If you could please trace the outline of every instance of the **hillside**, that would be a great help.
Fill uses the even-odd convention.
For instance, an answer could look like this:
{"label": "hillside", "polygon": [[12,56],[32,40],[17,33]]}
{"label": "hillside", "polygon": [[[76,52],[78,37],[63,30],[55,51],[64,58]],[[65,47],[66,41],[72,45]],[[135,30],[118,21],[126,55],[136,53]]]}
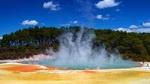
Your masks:
{"label": "hillside", "polygon": [[[26,57],[30,57],[30,56],[42,53],[45,53],[45,50],[49,48],[53,48],[54,51],[57,51],[59,46],[59,44],[58,37],[65,32],[72,31],[70,32],[75,32],[75,33],[80,30],[80,27],[74,26],[72,27],[63,27],[59,28],[53,27],[39,27],[29,28],[21,30],[19,30],[13,33],[4,35],[2,40],[0,42],[0,60],[9,59],[17,59]],[[94,31],[96,34],[96,38],[94,41],[93,47],[94,46],[99,46],[100,44],[104,44],[109,52],[114,52],[112,51],[118,50],[121,55],[124,59],[130,59],[136,61],[150,61],[150,33],[130,33],[118,31],[108,30],[93,29],[89,29],[85,28],[87,30]]]}

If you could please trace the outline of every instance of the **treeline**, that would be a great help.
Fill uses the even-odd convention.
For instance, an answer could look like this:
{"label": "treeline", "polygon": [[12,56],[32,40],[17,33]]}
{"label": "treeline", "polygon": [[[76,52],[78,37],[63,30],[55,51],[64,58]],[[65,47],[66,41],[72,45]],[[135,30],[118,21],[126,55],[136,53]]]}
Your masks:
{"label": "treeline", "polygon": [[[16,59],[20,58],[29,57],[36,54],[45,53],[45,49],[47,49],[50,47],[54,49],[56,51],[58,50],[59,44],[58,37],[67,31],[71,31],[76,32],[80,30],[80,27],[76,26],[71,26],[73,27],[63,27],[59,28],[53,27],[39,27],[29,28],[21,30],[19,30],[13,33],[4,35],[2,40],[0,42],[0,60],[9,59]],[[111,50],[117,49],[121,55],[124,59],[130,59],[136,61],[150,61],[150,33],[130,33],[118,31],[109,30],[105,30],[85,28],[85,29],[93,31],[96,33],[96,38],[94,42],[94,45],[99,45],[97,44],[103,43],[106,47],[108,51],[113,51]]]}

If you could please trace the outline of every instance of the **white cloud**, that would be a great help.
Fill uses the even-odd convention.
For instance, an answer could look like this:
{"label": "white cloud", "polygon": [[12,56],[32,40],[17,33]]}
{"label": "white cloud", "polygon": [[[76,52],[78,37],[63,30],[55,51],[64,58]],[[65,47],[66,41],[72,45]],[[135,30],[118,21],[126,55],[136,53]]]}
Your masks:
{"label": "white cloud", "polygon": [[71,23],[76,24],[78,24],[78,21],[76,19],[75,21],[71,21]]}
{"label": "white cloud", "polygon": [[21,23],[23,25],[32,26],[36,26],[39,22],[35,20],[26,20]]}
{"label": "white cloud", "polygon": [[110,19],[108,17],[104,17],[104,16],[100,14],[96,16],[96,19],[101,20],[105,20]]}
{"label": "white cloud", "polygon": [[150,27],[150,22],[144,22],[143,25],[145,27]]}
{"label": "white cloud", "polygon": [[100,2],[96,3],[96,7],[100,9],[108,8],[117,6],[121,3],[117,2],[115,2],[115,0],[101,0],[103,1],[98,1]]}
{"label": "white cloud", "polygon": [[48,1],[50,2],[44,2],[43,7],[44,8],[49,9],[53,11],[56,11],[60,9],[59,4],[54,4],[54,2],[52,1]]}
{"label": "white cloud", "polygon": [[129,26],[130,29],[134,29],[139,27],[135,25],[134,25]]}
{"label": "white cloud", "polygon": [[4,39],[2,38],[4,37],[0,36],[0,40]]}

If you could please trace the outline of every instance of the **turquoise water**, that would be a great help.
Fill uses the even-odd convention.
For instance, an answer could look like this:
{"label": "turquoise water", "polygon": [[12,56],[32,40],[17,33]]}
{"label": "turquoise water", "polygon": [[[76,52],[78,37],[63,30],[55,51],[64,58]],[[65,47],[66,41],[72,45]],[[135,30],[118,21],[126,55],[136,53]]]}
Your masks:
{"label": "turquoise water", "polygon": [[130,61],[120,62],[116,62],[109,64],[111,63],[107,63],[102,65],[97,65],[99,64],[96,65],[91,63],[83,64],[76,64],[74,61],[74,64],[66,64],[68,63],[64,64],[63,63],[61,64],[55,64],[55,62],[51,61],[47,59],[48,60],[34,61],[25,61],[21,63],[30,64],[37,64],[47,66],[52,66],[58,68],[71,69],[75,70],[90,69],[113,69],[128,68],[137,67],[140,65],[138,63]]}

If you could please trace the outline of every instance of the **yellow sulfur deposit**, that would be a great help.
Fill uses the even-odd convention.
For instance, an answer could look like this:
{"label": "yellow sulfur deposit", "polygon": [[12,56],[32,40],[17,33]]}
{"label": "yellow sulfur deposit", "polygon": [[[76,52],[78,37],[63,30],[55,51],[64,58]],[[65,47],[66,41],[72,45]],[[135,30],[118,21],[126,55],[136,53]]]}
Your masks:
{"label": "yellow sulfur deposit", "polygon": [[[51,67],[45,67],[37,65],[33,65],[15,64],[1,64],[0,67],[0,84],[150,84],[150,72],[148,69],[140,68],[121,69],[117,69],[101,70],[58,70]],[[28,70],[26,71],[25,69],[26,69]],[[26,67],[24,68],[22,67]]]}

